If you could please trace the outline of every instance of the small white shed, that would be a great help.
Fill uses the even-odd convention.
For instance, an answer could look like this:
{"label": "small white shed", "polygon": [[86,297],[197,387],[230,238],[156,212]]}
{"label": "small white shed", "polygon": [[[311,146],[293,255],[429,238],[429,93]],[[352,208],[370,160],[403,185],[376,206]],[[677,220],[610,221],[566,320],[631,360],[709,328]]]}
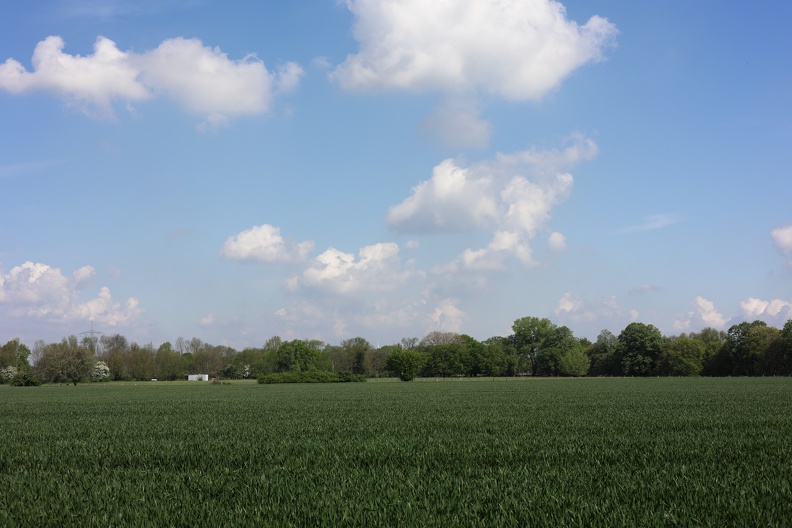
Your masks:
{"label": "small white shed", "polygon": [[187,376],[188,381],[209,381],[209,375],[207,374],[193,374]]}

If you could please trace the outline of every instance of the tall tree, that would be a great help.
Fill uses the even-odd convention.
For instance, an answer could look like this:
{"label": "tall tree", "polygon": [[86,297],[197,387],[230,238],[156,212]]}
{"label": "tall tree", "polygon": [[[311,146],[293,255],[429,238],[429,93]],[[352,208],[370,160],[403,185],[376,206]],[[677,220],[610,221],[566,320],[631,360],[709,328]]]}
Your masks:
{"label": "tall tree", "polygon": [[767,347],[764,358],[764,371],[765,375],[780,376],[788,376],[792,375],[792,318],[784,324],[782,329]]}
{"label": "tall tree", "polygon": [[421,369],[425,360],[424,356],[417,348],[405,349],[393,346],[390,350],[385,360],[386,367],[389,372],[403,381],[412,381]]}
{"label": "tall tree", "polygon": [[361,337],[354,337],[341,342],[340,346],[351,360],[352,369],[350,370],[355,374],[366,374],[365,364],[366,356],[372,348],[369,342],[365,339]]}
{"label": "tall tree", "polygon": [[79,345],[76,339],[65,338],[59,343],[54,343],[46,346],[41,357],[35,366],[36,374],[44,381],[56,383],[72,383],[76,385],[80,382],[88,381],[91,377],[96,360],[92,353],[85,347]]}
{"label": "tall tree", "polygon": [[655,368],[655,364],[663,349],[664,341],[662,334],[657,328],[650,324],[634,322],[628,325],[618,336],[618,345],[616,349],[616,354],[623,376],[646,376],[652,374]]}
{"label": "tall tree", "polygon": [[621,375],[621,368],[615,355],[616,348],[618,345],[618,339],[613,333],[606,329],[602,329],[595,342],[584,350],[590,361],[589,375],[593,376],[614,375]]}
{"label": "tall tree", "polygon": [[27,370],[29,366],[28,359],[31,353],[30,349],[24,344],[20,342],[19,338],[10,340],[0,348],[0,368],[12,366],[18,370]]}
{"label": "tall tree", "polygon": [[444,344],[461,343],[462,341],[460,334],[453,332],[431,331],[420,341],[420,346],[427,346]]}
{"label": "tall tree", "polygon": [[538,356],[548,341],[556,330],[556,326],[548,318],[526,317],[515,320],[512,328],[514,333],[512,337],[516,350],[527,362],[528,366],[531,370],[532,375],[537,375],[539,367]]}

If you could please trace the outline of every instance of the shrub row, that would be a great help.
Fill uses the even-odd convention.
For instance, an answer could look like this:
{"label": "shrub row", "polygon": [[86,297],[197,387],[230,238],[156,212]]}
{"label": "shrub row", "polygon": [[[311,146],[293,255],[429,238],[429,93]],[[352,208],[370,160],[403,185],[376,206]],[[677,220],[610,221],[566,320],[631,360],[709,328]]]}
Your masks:
{"label": "shrub row", "polygon": [[294,371],[262,375],[257,378],[259,384],[299,383],[324,383],[347,382],[366,382],[366,377],[362,374],[355,374],[346,371],[335,373],[317,370],[310,370],[308,371]]}

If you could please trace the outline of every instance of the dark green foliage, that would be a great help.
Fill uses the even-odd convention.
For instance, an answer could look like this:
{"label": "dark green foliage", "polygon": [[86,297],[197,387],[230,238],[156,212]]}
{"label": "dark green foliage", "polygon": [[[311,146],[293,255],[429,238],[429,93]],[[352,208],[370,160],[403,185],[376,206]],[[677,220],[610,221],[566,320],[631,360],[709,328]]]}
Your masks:
{"label": "dark green foliage", "polygon": [[568,376],[575,377],[586,376],[590,367],[590,360],[583,350],[582,346],[576,346],[563,354],[560,360],[559,367],[559,374],[562,376]]}
{"label": "dark green foliage", "polygon": [[366,382],[367,380],[365,374],[357,374],[347,371],[341,371],[336,374],[337,380],[339,382]]}
{"label": "dark green foliage", "polygon": [[259,376],[257,380],[259,384],[303,383],[325,383],[348,382],[366,382],[366,377],[362,375],[353,374],[349,372],[339,373],[338,374],[325,371],[313,370],[307,371],[294,371],[268,374]]}
{"label": "dark green foliage", "polygon": [[659,357],[664,347],[664,340],[662,334],[655,326],[642,323],[631,323],[618,335],[618,344],[614,352],[614,356],[621,370],[619,374],[627,376],[647,376],[655,372],[655,363]]}
{"label": "dark green foliage", "polygon": [[539,374],[542,363],[539,359],[539,354],[543,349],[552,347],[551,341],[557,328],[549,319],[533,317],[524,317],[515,321],[512,326],[514,333],[512,337],[512,342],[520,357],[524,362],[526,367],[531,369],[531,374],[535,376]]}
{"label": "dark green foliage", "polygon": [[39,386],[43,383],[31,373],[26,370],[19,372],[13,377],[9,380],[9,385],[19,387],[35,386]]}
{"label": "dark green foliage", "polygon": [[402,381],[412,381],[420,371],[426,360],[425,356],[418,350],[414,348],[410,349],[404,349],[400,347],[394,347],[389,353],[385,360],[386,368],[392,375],[397,377]]}
{"label": "dark green foliage", "polygon": [[431,345],[424,347],[426,359],[426,361],[420,375],[428,377],[438,377],[461,376],[465,374],[466,352],[465,348],[462,344],[456,343],[444,343]]}
{"label": "dark green foliage", "polygon": [[788,320],[777,336],[769,343],[764,355],[764,375],[773,375],[788,376],[792,375],[792,320]]}
{"label": "dark green foliage", "polygon": [[355,374],[364,375],[366,371],[365,366],[365,360],[366,356],[372,349],[370,343],[362,337],[356,337],[354,338],[342,341],[341,347],[351,359],[352,366],[351,371]]}
{"label": "dark green foliage", "polygon": [[286,385],[155,383],[108,383],[65,388],[56,384],[29,391],[0,386],[0,526],[29,527],[54,526],[572,526],[789,526],[791,497],[792,380],[787,378],[595,379]]}
{"label": "dark green foliage", "polygon": [[702,370],[703,359],[706,347],[701,341],[683,336],[669,341],[664,348],[658,360],[657,369],[657,374],[665,376],[698,376]]}
{"label": "dark green foliage", "polygon": [[20,370],[22,370],[29,368],[28,358],[30,354],[30,349],[17,338],[15,338],[4,344],[0,349],[0,368],[12,366]]}
{"label": "dark green foliage", "polygon": [[299,340],[292,340],[294,341],[283,342],[277,350],[276,372],[303,371],[308,371],[318,369],[327,365],[322,364],[324,356],[321,350],[322,343],[318,342]]}

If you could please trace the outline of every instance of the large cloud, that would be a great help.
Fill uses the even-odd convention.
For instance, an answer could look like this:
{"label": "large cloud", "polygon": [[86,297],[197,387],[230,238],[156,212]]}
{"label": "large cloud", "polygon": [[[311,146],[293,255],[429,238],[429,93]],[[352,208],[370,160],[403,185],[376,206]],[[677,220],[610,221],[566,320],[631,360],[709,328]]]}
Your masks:
{"label": "large cloud", "polygon": [[706,327],[718,329],[724,329],[728,321],[715,307],[713,302],[698,295],[693,301],[694,310],[684,315],[677,318],[674,323],[674,329],[681,331],[689,331],[695,328],[700,329]]}
{"label": "large cloud", "polygon": [[316,257],[300,277],[293,277],[288,284],[290,288],[295,289],[300,287],[319,290],[335,294],[354,294],[360,292],[378,292],[391,290],[403,283],[412,275],[412,270],[401,262],[398,245],[394,243],[378,243],[360,248],[357,258],[354,254],[341,251],[331,247]]}
{"label": "large cloud", "polygon": [[755,319],[759,318],[773,320],[785,320],[792,317],[792,303],[780,299],[766,300],[750,297],[740,303],[743,313],[748,318]]}
{"label": "large cloud", "polygon": [[414,187],[410,196],[389,210],[385,220],[391,229],[406,233],[466,232],[483,230],[492,232],[492,240],[486,248],[468,249],[460,256],[459,263],[467,269],[498,268],[510,256],[516,257],[525,264],[533,263],[528,242],[542,230],[550,219],[552,208],[568,197],[573,185],[573,176],[566,171],[582,160],[593,158],[597,152],[596,144],[590,139],[575,134],[571,147],[561,150],[541,150],[535,149],[509,154],[499,154],[494,160],[466,166],[455,160],[446,160],[434,168],[431,178]]}
{"label": "large cloud", "polygon": [[616,27],[604,18],[594,15],[582,27],[567,18],[564,6],[555,0],[465,0],[443,1],[407,0],[347,0],[346,5],[356,18],[353,33],[359,44],[359,52],[350,55],[329,75],[346,90],[361,92],[396,90],[442,93],[446,99],[426,118],[425,127],[450,147],[484,147],[488,143],[492,126],[479,116],[478,96],[488,95],[514,101],[537,100],[560,84],[563,79],[582,64],[603,59],[603,50],[615,41]]}
{"label": "large cloud", "polygon": [[221,251],[221,256],[234,260],[249,260],[267,263],[284,263],[305,261],[314,246],[313,241],[306,241],[295,243],[285,240],[280,234],[279,228],[266,224],[254,226],[228,238]]}
{"label": "large cloud", "polygon": [[112,326],[128,323],[139,317],[143,313],[136,298],[130,298],[124,304],[113,301],[109,288],[102,287],[96,297],[84,302],[78,300],[87,283],[96,274],[92,266],[85,266],[73,272],[71,277],[64,276],[60,269],[41,263],[26,262],[13,268],[6,274],[0,273],[0,314],[4,317],[22,319],[36,319],[50,322],[93,321]]}
{"label": "large cloud", "polygon": [[204,46],[200,40],[179,38],[165,40],[154,50],[140,54],[120,51],[113,41],[101,36],[97,38],[93,54],[85,56],[64,54],[64,41],[59,36],[49,36],[35,47],[32,61],[33,71],[27,71],[21,63],[10,58],[0,65],[0,87],[17,94],[37,89],[54,92],[87,114],[112,117],[114,102],[136,102],[160,95],[176,100],[189,112],[203,116],[212,124],[233,116],[266,112],[270,108],[274,94],[294,89],[303,70],[294,63],[286,63],[276,74],[269,71],[253,54],[239,60],[231,60],[220,49]]}
{"label": "large cloud", "polygon": [[348,56],[331,76],[346,89],[360,91],[399,89],[419,91],[434,90],[453,93],[475,91],[491,93],[512,100],[536,100],[555,87],[576,68],[588,62],[602,59],[603,48],[612,43],[616,33],[615,25],[596,15],[581,26],[567,19],[564,5],[553,0],[488,0],[426,2],[422,0],[347,0],[347,6],[355,17],[354,36],[360,47],[359,52]]}

